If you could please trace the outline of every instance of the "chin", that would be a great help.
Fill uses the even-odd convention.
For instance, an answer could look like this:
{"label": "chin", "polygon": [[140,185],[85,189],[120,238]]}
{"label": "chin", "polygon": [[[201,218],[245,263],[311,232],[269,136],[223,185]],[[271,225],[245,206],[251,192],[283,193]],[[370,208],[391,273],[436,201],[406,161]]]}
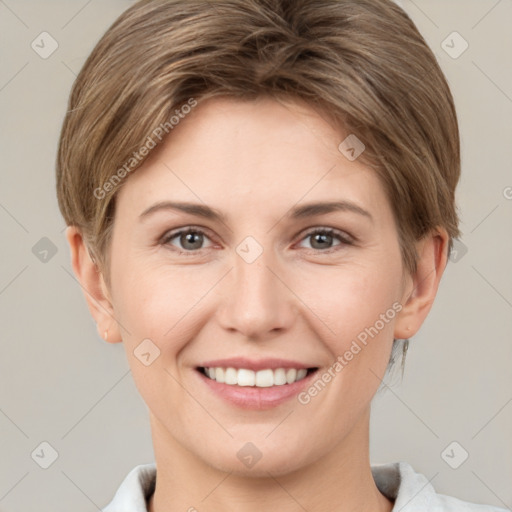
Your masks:
{"label": "chin", "polygon": [[200,454],[204,462],[208,465],[218,470],[240,476],[246,477],[251,476],[256,478],[283,475],[297,471],[313,462],[298,444],[287,447],[280,443],[274,444],[267,442],[265,447],[247,441],[242,443],[234,442],[236,446],[232,449],[226,445],[219,447],[219,451],[207,459],[204,453]]}

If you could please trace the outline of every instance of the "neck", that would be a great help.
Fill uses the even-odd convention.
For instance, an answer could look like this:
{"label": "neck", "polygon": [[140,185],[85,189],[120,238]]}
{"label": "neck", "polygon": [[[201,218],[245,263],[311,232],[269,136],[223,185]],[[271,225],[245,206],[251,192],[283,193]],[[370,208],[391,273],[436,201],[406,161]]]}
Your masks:
{"label": "neck", "polygon": [[155,491],[149,503],[148,512],[196,512],[206,509],[210,512],[224,512],[235,508],[242,512],[260,512],[264,510],[279,510],[283,512],[295,512],[328,510],[338,512],[353,512],[357,510],[366,510],[374,512],[391,512],[394,504],[380,493],[374,482],[369,461],[369,410],[360,423],[356,425],[351,433],[328,453],[307,466],[284,474],[274,475],[269,471],[263,477],[222,471],[207,464],[173,438],[158,420],[151,415],[152,434],[156,457],[157,475]]}

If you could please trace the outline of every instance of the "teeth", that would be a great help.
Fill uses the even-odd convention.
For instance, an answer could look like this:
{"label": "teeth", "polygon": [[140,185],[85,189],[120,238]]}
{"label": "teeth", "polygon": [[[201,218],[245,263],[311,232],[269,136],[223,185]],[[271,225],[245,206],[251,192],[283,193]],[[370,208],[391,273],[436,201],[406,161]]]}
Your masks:
{"label": "teeth", "polygon": [[220,383],[224,383],[225,382],[224,369],[222,368],[215,368],[215,380]]}
{"label": "teeth", "polygon": [[215,380],[220,383],[249,387],[267,387],[291,384],[304,378],[307,374],[307,370],[303,368],[301,369],[289,369],[279,368],[275,370],[269,369],[260,370],[256,372],[248,369],[241,369],[216,367],[214,368],[204,368],[206,374],[210,379]]}
{"label": "teeth", "polygon": [[266,369],[268,370],[263,370],[256,372],[255,377],[255,385],[258,387],[269,387],[274,385],[274,372],[270,369]]}
{"label": "teeth", "polygon": [[295,369],[288,369],[286,372],[286,380],[288,384],[289,384],[293,383],[296,379],[297,375],[297,370]]}
{"label": "teeth", "polygon": [[281,368],[274,370],[273,375],[274,373],[274,385],[283,385],[287,383],[285,370]]}
{"label": "teeth", "polygon": [[233,368],[227,368],[225,372],[225,383],[231,385],[236,385],[237,383],[237,371]]}
{"label": "teeth", "polygon": [[255,376],[256,378],[255,372],[247,369],[239,369],[237,373],[237,384],[240,386],[254,386],[255,384]]}

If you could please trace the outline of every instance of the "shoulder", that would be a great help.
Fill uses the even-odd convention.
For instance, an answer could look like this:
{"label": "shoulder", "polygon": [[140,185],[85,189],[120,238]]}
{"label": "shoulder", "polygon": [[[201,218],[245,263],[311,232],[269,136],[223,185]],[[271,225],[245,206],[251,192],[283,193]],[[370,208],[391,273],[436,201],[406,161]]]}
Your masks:
{"label": "shoulder", "polygon": [[147,512],[147,502],[149,498],[154,491],[156,479],[156,463],[137,465],[127,474],[118,489],[113,499],[106,507],[102,509],[102,512]]}
{"label": "shoulder", "polygon": [[394,502],[393,512],[397,511],[404,512],[507,512],[507,509],[486,505],[471,503],[452,497],[437,493],[431,483],[432,477],[429,481],[425,476],[416,472],[407,462],[397,462],[385,464],[372,465],[372,473],[377,486],[381,492]]}
{"label": "shoulder", "polygon": [[439,501],[440,507],[439,511],[448,512],[456,512],[460,511],[469,512],[509,512],[508,509],[501,508],[489,505],[479,504],[472,503],[463,501],[454,497],[447,496],[439,494],[437,496]]}

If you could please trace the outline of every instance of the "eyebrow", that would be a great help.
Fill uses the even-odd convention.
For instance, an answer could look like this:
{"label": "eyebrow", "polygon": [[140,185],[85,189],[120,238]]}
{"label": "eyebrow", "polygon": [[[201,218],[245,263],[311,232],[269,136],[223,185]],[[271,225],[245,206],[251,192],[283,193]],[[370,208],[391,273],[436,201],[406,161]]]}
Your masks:
{"label": "eyebrow", "polygon": [[[360,206],[350,201],[333,201],[331,202],[318,202],[310,203],[292,208],[284,217],[288,219],[302,219],[326,214],[338,211],[346,211],[358,214],[367,218],[371,221],[373,221],[372,215]],[[227,216],[218,210],[205,205],[185,202],[161,201],[144,210],[139,217],[141,221],[157,211],[176,210],[207,219],[219,221],[223,223],[227,222]]]}

